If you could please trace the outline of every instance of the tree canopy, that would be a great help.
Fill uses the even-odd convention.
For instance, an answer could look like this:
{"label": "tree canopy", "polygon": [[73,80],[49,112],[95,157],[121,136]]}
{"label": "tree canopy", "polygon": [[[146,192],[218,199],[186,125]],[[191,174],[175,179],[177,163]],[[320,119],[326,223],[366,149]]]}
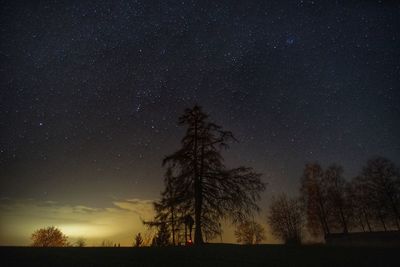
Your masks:
{"label": "tree canopy", "polygon": [[236,238],[237,243],[247,244],[246,245],[258,244],[265,239],[265,231],[261,224],[258,223],[254,221],[246,221],[241,223],[237,226],[237,227],[234,233]]}
{"label": "tree canopy", "polygon": [[33,241],[32,246],[37,247],[64,247],[69,245],[68,242],[68,238],[57,228],[53,226],[50,227],[44,228],[42,228],[37,230],[33,233],[31,237],[32,241]]}
{"label": "tree canopy", "polygon": [[229,148],[228,142],[236,140],[231,132],[223,130],[222,127],[210,121],[209,116],[202,111],[201,107],[195,105],[193,108],[187,109],[179,119],[179,125],[186,128],[186,133],[181,142],[181,147],[175,152],[165,158],[162,164],[168,168],[165,178],[165,189],[162,194],[162,198],[155,206],[158,214],[156,218],[167,222],[173,229],[182,222],[187,215],[193,216],[195,231],[195,244],[203,244],[203,238],[210,239],[221,233],[220,220],[224,218],[229,218],[235,223],[243,222],[253,211],[260,211],[256,201],[260,199],[260,193],[265,189],[265,185],[261,180],[261,175],[251,168],[243,166],[231,169],[225,167],[222,150]]}
{"label": "tree canopy", "polygon": [[284,194],[282,194],[277,197],[274,197],[270,205],[269,212],[267,219],[270,226],[272,230],[272,234],[276,237],[282,240],[287,244],[301,244],[303,225],[304,227],[304,221],[302,209],[299,201],[296,198],[290,199]]}

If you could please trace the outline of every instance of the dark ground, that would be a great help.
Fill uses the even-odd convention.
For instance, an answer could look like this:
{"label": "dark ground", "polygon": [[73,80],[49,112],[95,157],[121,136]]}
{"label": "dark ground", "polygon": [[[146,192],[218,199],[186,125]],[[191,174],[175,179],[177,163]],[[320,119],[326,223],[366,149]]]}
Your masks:
{"label": "dark ground", "polygon": [[400,247],[348,247],[314,246],[293,247],[280,245],[269,245],[247,246],[217,244],[219,245],[207,245],[201,248],[193,247],[140,248],[41,248],[19,247],[0,247],[0,253],[1,259],[0,266],[129,266],[216,266],[220,267],[227,266],[350,266],[400,266],[399,257]]}

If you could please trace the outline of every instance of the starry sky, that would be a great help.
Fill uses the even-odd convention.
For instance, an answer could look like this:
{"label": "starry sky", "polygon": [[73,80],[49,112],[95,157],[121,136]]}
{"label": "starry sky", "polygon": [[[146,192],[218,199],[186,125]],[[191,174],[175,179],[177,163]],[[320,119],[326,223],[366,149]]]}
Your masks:
{"label": "starry sky", "polygon": [[343,165],[347,179],[354,177],[368,158],[380,154],[400,164],[400,5],[395,1],[122,1],[20,1],[2,1],[0,19],[1,38],[0,57],[0,244],[28,244],[30,234],[34,229],[48,225],[58,225],[71,237],[84,235],[94,244],[105,237],[130,246],[136,231],[142,230],[139,218],[152,217],[151,201],[158,198],[162,187],[162,158],[177,149],[185,130],[177,126],[177,119],[185,108],[198,104],[219,124],[232,131],[238,140],[225,155],[227,166],[247,165],[264,174],[263,180],[269,184],[261,202],[260,222],[264,222],[268,201],[272,195],[283,192],[296,196],[304,163],[318,160],[324,167],[334,162]]}

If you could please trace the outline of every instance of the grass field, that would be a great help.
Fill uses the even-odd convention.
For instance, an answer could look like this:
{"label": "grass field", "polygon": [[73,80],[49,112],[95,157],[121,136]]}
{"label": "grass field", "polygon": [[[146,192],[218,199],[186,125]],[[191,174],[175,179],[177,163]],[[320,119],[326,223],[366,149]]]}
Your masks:
{"label": "grass field", "polygon": [[198,248],[194,247],[139,248],[41,248],[19,247],[0,247],[0,253],[1,259],[0,266],[111,266],[115,267],[120,266],[215,266],[221,267],[226,266],[342,266],[399,266],[400,247],[345,247],[311,246],[292,247],[288,246],[276,245],[242,246],[236,245],[214,244]]}

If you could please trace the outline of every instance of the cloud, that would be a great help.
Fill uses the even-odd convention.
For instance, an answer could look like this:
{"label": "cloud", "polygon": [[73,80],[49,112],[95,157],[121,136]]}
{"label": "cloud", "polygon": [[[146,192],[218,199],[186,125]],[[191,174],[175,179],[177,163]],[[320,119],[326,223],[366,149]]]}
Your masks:
{"label": "cloud", "polygon": [[147,220],[152,218],[154,215],[153,206],[153,202],[155,202],[151,200],[131,199],[127,199],[129,200],[121,201],[117,201],[113,202],[113,204],[121,209],[132,212],[136,213],[139,217]]}
{"label": "cloud", "polygon": [[[75,242],[77,238],[81,237],[85,238],[89,246],[99,246],[102,241],[106,239],[115,243],[119,243],[123,246],[131,246],[135,235],[140,231],[145,237],[149,230],[142,224],[142,220],[149,220],[154,218],[153,200],[132,198],[119,200],[110,202],[109,206],[102,208],[96,208],[84,205],[69,205],[51,201],[40,201],[32,199],[6,199],[0,199],[0,245],[20,245],[25,246],[31,244],[30,235],[37,229],[49,226],[55,226],[60,228],[64,234],[68,236],[71,243]],[[234,228],[228,221],[222,222],[224,231],[223,236],[223,242],[235,242],[234,232]],[[267,231],[267,238],[266,242],[270,243],[275,241]],[[257,220],[267,228],[261,217]],[[216,242],[220,241],[218,236]]]}
{"label": "cloud", "polygon": [[0,245],[29,245],[32,232],[37,229],[48,226],[58,226],[72,241],[79,237],[83,237],[87,239],[89,245],[97,245],[104,239],[108,239],[113,241],[122,245],[130,245],[133,241],[133,237],[136,233],[146,231],[141,221],[143,218],[148,219],[152,218],[154,215],[152,204],[153,200],[137,199],[129,199],[112,202],[109,207],[101,208],[95,208],[83,205],[71,205],[63,204],[52,201],[40,201],[32,199],[6,199],[0,199]]}

